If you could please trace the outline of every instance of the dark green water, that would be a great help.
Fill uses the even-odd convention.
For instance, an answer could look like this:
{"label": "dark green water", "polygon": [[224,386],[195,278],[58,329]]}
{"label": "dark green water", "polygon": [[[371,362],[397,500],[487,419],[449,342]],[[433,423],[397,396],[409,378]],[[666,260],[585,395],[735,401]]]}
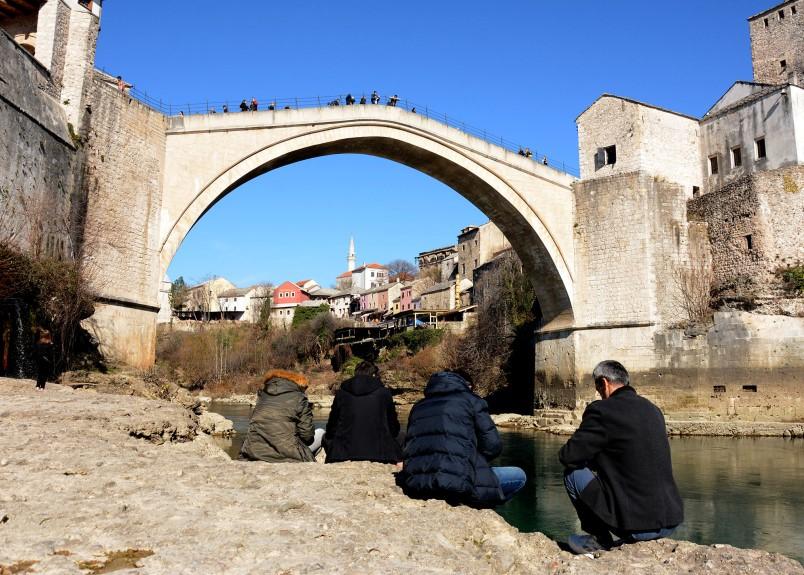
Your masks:
{"label": "dark green water", "polygon": [[[674,474],[685,503],[685,522],[673,536],[703,544],[726,543],[739,547],[763,549],[782,553],[804,563],[804,441],[775,438],[697,438],[671,438]],[[563,487],[563,471],[556,454],[567,438],[537,432],[503,432],[504,451],[494,465],[515,465],[524,469],[528,477],[528,484],[514,499],[496,510],[510,523],[524,532],[540,531],[557,540],[566,540],[567,536],[579,530],[577,519]],[[212,410],[232,420],[238,433],[228,450],[235,457],[248,424],[250,406],[214,404]],[[317,427],[324,427],[326,417],[316,419]]]}

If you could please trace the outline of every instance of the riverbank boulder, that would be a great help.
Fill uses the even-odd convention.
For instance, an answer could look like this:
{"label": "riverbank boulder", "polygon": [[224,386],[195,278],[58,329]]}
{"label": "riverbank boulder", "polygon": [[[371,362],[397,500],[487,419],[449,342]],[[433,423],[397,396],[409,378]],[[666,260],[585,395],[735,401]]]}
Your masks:
{"label": "riverbank boulder", "polygon": [[90,573],[119,568],[128,573],[267,573],[271,574],[342,573],[592,574],[596,573],[804,574],[801,564],[778,554],[668,540],[626,546],[594,558],[570,555],[541,533],[521,534],[490,510],[479,511],[438,502],[407,499],[394,484],[395,466],[366,463],[346,463],[333,465],[269,464],[229,460],[198,429],[189,413],[176,404],[127,396],[106,395],[49,385],[44,392],[34,392],[33,383],[0,378],[0,573]]}

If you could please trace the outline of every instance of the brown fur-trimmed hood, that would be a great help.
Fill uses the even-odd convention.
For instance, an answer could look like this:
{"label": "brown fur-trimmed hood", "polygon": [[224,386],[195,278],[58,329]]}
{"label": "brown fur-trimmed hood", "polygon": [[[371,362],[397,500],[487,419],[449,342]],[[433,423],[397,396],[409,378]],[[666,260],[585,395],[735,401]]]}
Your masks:
{"label": "brown fur-trimmed hood", "polygon": [[263,384],[267,383],[271,380],[276,378],[289,380],[305,390],[308,387],[309,381],[303,374],[281,369],[276,369],[266,372],[263,378]]}

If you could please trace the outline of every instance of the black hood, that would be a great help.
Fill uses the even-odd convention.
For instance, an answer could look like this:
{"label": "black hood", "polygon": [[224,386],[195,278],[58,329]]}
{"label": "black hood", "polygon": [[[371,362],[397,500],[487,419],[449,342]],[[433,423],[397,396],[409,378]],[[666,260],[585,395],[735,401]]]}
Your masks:
{"label": "black hood", "polygon": [[340,388],[346,392],[356,396],[367,395],[384,386],[378,378],[362,375],[356,375],[343,383]]}
{"label": "black hood", "polygon": [[471,391],[468,384],[464,378],[454,372],[442,371],[432,375],[429,380],[424,392],[425,396]]}

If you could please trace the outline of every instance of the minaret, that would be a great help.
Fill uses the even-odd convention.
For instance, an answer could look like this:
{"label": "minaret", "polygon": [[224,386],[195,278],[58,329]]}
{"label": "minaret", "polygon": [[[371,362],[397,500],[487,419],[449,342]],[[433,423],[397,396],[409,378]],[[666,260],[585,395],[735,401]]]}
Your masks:
{"label": "minaret", "polygon": [[352,272],[355,268],[355,263],[356,259],[355,252],[354,241],[353,237],[350,237],[349,250],[347,258],[347,270]]}

